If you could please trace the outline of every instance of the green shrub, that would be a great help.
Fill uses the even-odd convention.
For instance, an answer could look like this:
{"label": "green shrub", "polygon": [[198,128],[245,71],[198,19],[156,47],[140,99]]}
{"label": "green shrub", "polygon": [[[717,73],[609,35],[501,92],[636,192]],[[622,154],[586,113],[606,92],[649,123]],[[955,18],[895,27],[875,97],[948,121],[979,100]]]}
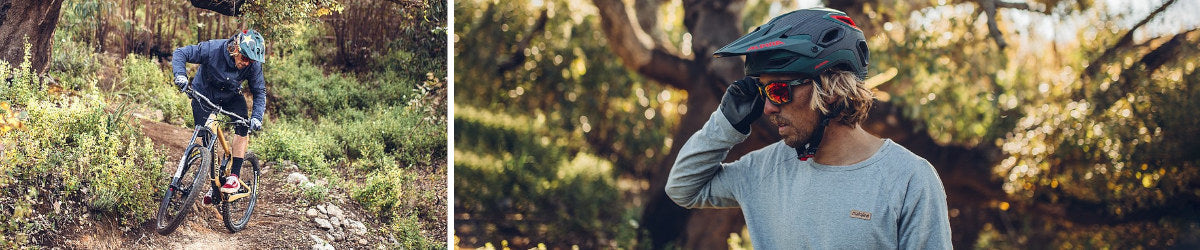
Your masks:
{"label": "green shrub", "polygon": [[300,192],[302,197],[310,204],[319,204],[325,201],[328,197],[330,189],[327,185],[319,185],[315,184],[310,186],[304,186],[300,187]]}
{"label": "green shrub", "polygon": [[445,159],[446,146],[445,123],[432,118],[418,110],[396,107],[385,107],[366,113],[354,111],[345,111],[331,121],[322,124],[321,129],[326,130],[336,138],[341,147],[345,149],[345,156],[361,168],[370,169],[380,160],[394,161],[399,160],[402,165],[431,165],[434,160]]}
{"label": "green shrub", "polygon": [[404,197],[416,197],[418,189],[413,185],[415,177],[392,163],[379,169],[383,171],[372,172],[366,179],[361,187],[352,191],[351,197],[370,211],[386,221],[396,219],[408,212],[404,207],[413,207],[416,199],[408,199]]}
{"label": "green shrub", "polygon": [[433,240],[421,234],[421,221],[414,216],[409,216],[398,219],[399,220],[388,225],[388,231],[395,237],[402,249],[446,249],[445,242]]}
{"label": "green shrub", "polygon": [[3,173],[5,180],[0,188],[0,197],[11,209],[0,209],[0,220],[9,223],[0,229],[4,235],[13,235],[13,243],[24,244],[26,240],[37,240],[26,236],[51,232],[73,221],[82,211],[92,211],[115,216],[124,225],[135,226],[151,217],[154,198],[158,193],[158,185],[166,178],[161,169],[165,165],[165,157],[154,150],[149,139],[143,136],[122,112],[112,114],[105,111],[106,103],[93,96],[83,96],[40,101],[25,107],[28,114],[27,129],[14,130],[0,136],[0,145],[6,145],[0,153],[0,161],[9,166]]}
{"label": "green shrub", "polygon": [[301,169],[307,173],[323,176],[331,176],[330,166],[332,162],[326,156],[338,156],[337,147],[333,138],[319,130],[311,129],[315,126],[312,122],[304,121],[277,120],[263,126],[268,128],[265,133],[260,133],[252,139],[251,148],[266,161],[284,159],[296,162]]}
{"label": "green shrub", "polygon": [[87,44],[75,41],[68,34],[61,32],[55,32],[56,39],[52,46],[52,56],[50,64],[50,69],[48,73],[58,79],[58,83],[65,89],[79,91],[94,90],[98,80],[97,75],[102,64],[97,56]]}
{"label": "green shrub", "polygon": [[123,61],[122,78],[118,92],[128,101],[139,103],[152,110],[161,110],[163,114],[163,121],[175,124],[190,124],[191,111],[189,99],[178,91],[173,84],[169,72],[152,60],[130,53]]}
{"label": "green shrub", "polygon": [[[472,218],[461,223],[477,229],[484,238],[471,240],[493,241],[536,235],[538,240],[562,245],[607,246],[615,240],[633,238],[620,233],[639,230],[627,222],[634,218],[618,205],[620,197],[612,162],[573,147],[568,142],[569,134],[560,141],[554,133],[540,133],[545,130],[525,124],[535,124],[530,117],[468,111],[455,113],[455,200],[456,212],[472,214],[514,214],[539,220],[510,220],[505,217],[486,217]],[[502,231],[497,228],[508,228],[512,230]],[[616,244],[627,244],[627,240]]]}
{"label": "green shrub", "polygon": [[264,78],[270,84],[268,93],[273,96],[271,106],[282,116],[296,116],[313,119],[327,115],[333,115],[345,110],[354,109],[364,110],[382,106],[391,106],[405,103],[407,95],[411,94],[414,87],[413,80],[401,77],[394,73],[381,74],[372,81],[360,81],[356,77],[339,73],[326,74],[320,67],[311,64],[298,56],[285,56],[264,67]]}
{"label": "green shrub", "polygon": [[26,41],[24,50],[25,55],[22,60],[22,62],[13,68],[11,62],[4,61],[0,61],[0,100],[9,102],[16,105],[24,106],[30,103],[33,103],[45,97],[40,81],[35,75],[31,68],[31,45]]}
{"label": "green shrub", "polygon": [[[393,164],[371,173],[364,182],[363,186],[352,191],[351,197],[369,211],[383,221],[388,223],[388,233],[393,235],[404,248],[419,249],[446,248],[441,242],[430,241],[419,233],[424,230],[428,232],[430,226],[439,226],[444,219],[445,210],[444,189],[422,187],[416,176]],[[426,225],[425,229],[420,225]]]}

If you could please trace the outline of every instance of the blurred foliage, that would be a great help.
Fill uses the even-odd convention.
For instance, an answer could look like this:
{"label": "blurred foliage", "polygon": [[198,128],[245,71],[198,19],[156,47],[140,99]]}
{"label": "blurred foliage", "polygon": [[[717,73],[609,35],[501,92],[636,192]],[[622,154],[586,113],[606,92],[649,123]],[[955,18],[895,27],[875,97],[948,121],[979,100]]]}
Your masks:
{"label": "blurred foliage", "polygon": [[0,79],[13,79],[0,82],[9,89],[27,90],[20,96],[0,96],[0,105],[6,111],[21,114],[7,119],[18,118],[23,126],[0,133],[0,173],[0,222],[0,244],[10,247],[49,243],[64,225],[86,219],[88,212],[115,217],[123,228],[135,227],[150,218],[156,203],[149,202],[158,192],[157,184],[165,180],[166,175],[154,166],[165,164],[165,156],[154,150],[151,141],[142,135],[139,128],[130,123],[125,105],[111,106],[96,95],[73,96],[45,85],[31,75],[27,63],[12,71],[0,62]]}
{"label": "blurred foliage", "polygon": [[[1162,38],[1140,41],[1128,48],[1110,48],[1129,28],[1116,24],[1125,19],[1141,20],[1146,14],[1109,13],[1102,2],[1098,8],[1085,0],[1054,5],[1055,14],[1000,12],[1015,20],[1019,14],[1035,20],[1029,24],[1001,26],[1013,49],[997,50],[974,4],[934,6],[903,15],[904,5],[867,7],[879,16],[908,18],[872,19],[882,32],[870,38],[874,73],[893,67],[899,69],[896,80],[881,87],[906,116],[923,123],[927,132],[941,144],[999,147],[1004,155],[993,170],[996,178],[1002,180],[1007,202],[994,202],[991,208],[1004,217],[1000,225],[984,225],[1001,235],[981,238],[978,244],[985,247],[1022,248],[1031,244],[1048,244],[1055,247],[1113,248],[1168,246],[1185,241],[1195,242],[1200,226],[1196,210],[1188,208],[1200,203],[1200,170],[1196,170],[1200,120],[1189,113],[1198,107],[1193,98],[1197,98],[1196,46],[1182,45],[1175,54],[1159,55],[1150,51],[1171,45],[1166,41],[1176,37],[1186,44],[1197,44],[1200,32],[1165,33]],[[1074,23],[1082,26],[1078,32],[1064,32],[1056,27],[1049,37],[1038,32],[1043,23]],[[1095,62],[1103,65],[1099,76],[1085,76],[1082,69]],[[1124,51],[1111,61],[1094,61],[1106,50]],[[1047,213],[1046,206],[1066,214],[1068,218],[1040,215]],[[1167,62],[1147,72],[1148,62],[1158,60]],[[1091,98],[1115,93],[1119,97],[1114,100]]]}
{"label": "blurred foliage", "polygon": [[[1128,248],[1196,245],[1200,238],[1200,217],[1194,208],[1200,204],[1199,131],[1200,120],[1189,111],[1197,109],[1196,66],[1200,32],[1183,28],[1158,32],[1120,48],[1110,48],[1147,14],[1109,5],[1108,1],[1030,1],[1030,10],[1000,9],[998,22],[1009,48],[998,50],[976,1],[863,1],[862,11],[870,19],[860,20],[874,29],[867,39],[872,52],[871,76],[895,69],[897,75],[880,87],[880,98],[898,108],[901,116],[917,123],[916,133],[927,133],[939,144],[999,153],[989,177],[1002,185],[982,208],[998,219],[985,221],[976,246],[984,248],[1025,248],[1033,245],[1060,248]],[[561,216],[559,211],[612,202],[606,199],[574,200],[615,186],[557,190],[543,188],[546,184],[562,180],[563,163],[577,155],[594,155],[616,166],[605,178],[637,178],[664,159],[656,158],[678,143],[668,140],[688,94],[645,81],[623,67],[608,48],[592,5],[576,1],[549,1],[524,4],[498,4],[492,0],[456,3],[459,21],[455,38],[457,62],[455,131],[456,151],[456,220],[461,244],[474,246],[500,241],[522,248],[542,241],[553,246],[613,240],[611,235],[586,236],[591,233],[629,231],[615,213],[596,214],[604,224],[582,230],[593,217],[584,212]],[[660,6],[658,25],[668,42],[686,54],[690,41],[680,17],[682,7],[674,0]],[[747,29],[799,6],[781,1],[747,1],[741,27]],[[1099,74],[1086,77],[1083,68],[1099,63]],[[534,28],[542,12],[548,14],[544,29]],[[1096,61],[1107,50],[1118,52],[1110,59]],[[1176,16],[1187,11],[1183,5],[1170,7]],[[581,202],[564,209],[555,205],[566,201]],[[620,192],[617,201],[639,199]],[[531,35],[528,48],[518,42]],[[1166,13],[1157,20],[1172,18]]]}
{"label": "blurred foliage", "polygon": [[[673,143],[669,138],[680,113],[688,112],[680,103],[686,94],[642,79],[626,70],[608,49],[593,6],[576,1],[552,1],[529,3],[499,3],[490,1],[455,2],[458,19],[455,36],[456,56],[455,72],[456,106],[455,120],[456,210],[471,219],[457,219],[457,225],[469,225],[471,233],[456,232],[469,244],[478,245],[507,239],[517,247],[531,246],[536,242],[546,242],[554,246],[575,244],[586,248],[633,247],[638,230],[636,214],[641,213],[631,200],[620,200],[620,192],[642,189],[638,186],[622,188],[617,185],[623,173],[639,176],[660,163]],[[544,28],[539,30],[534,26],[541,11],[547,15]],[[528,48],[519,47],[517,41],[531,35]],[[670,30],[679,36],[682,29]]]}
{"label": "blurred foliage", "polygon": [[[469,107],[456,106],[456,119],[455,179],[467,182],[455,188],[456,211],[470,217],[457,219],[458,232],[475,232],[464,236],[491,235],[505,238],[480,238],[466,240],[490,242],[510,238],[518,246],[531,244],[528,237],[535,235],[541,237],[531,240],[590,247],[631,247],[632,234],[618,239],[620,232],[637,230],[624,215],[629,209],[616,206],[619,198],[611,162],[581,151],[578,144],[569,143],[580,138],[576,136],[546,134],[554,129],[540,125],[528,117],[496,114]],[[474,228],[464,229],[461,225],[469,225]]]}

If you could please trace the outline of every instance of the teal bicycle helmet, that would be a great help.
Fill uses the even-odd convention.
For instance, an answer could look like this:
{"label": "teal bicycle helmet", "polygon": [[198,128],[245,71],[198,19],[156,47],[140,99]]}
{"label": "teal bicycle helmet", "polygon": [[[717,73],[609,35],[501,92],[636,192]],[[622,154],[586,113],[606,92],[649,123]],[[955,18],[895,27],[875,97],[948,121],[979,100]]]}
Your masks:
{"label": "teal bicycle helmet", "polygon": [[262,63],[265,62],[265,41],[258,31],[251,29],[247,29],[236,35],[234,40],[238,43],[241,53],[252,60]]}
{"label": "teal bicycle helmet", "polygon": [[843,12],[827,8],[813,8],[793,11],[776,17],[747,34],[718,50],[712,55],[720,57],[747,55],[745,66],[745,75],[758,76],[764,73],[795,73],[814,76],[825,70],[832,68],[841,68],[855,73],[859,79],[865,79],[867,74],[869,53],[863,32],[856,26],[853,20]]}

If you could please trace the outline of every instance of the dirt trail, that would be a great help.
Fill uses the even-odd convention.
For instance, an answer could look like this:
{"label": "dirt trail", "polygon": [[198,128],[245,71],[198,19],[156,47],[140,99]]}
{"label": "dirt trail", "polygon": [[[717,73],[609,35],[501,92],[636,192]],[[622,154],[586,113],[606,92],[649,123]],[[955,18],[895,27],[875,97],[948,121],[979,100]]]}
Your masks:
{"label": "dirt trail", "polygon": [[[310,207],[300,206],[300,197],[286,184],[286,175],[294,171],[275,164],[265,163],[258,203],[247,228],[237,233],[230,233],[224,226],[216,206],[202,205],[199,199],[186,222],[170,235],[164,236],[154,233],[154,219],[150,219],[139,227],[122,230],[114,223],[101,220],[67,230],[66,248],[105,249],[127,248],[146,249],[219,249],[250,248],[254,249],[303,248],[308,249],[318,242],[312,236],[317,236],[328,242],[331,238],[326,230],[318,228],[314,220],[305,214]],[[164,172],[174,172],[173,162],[177,161],[192,134],[192,130],[163,123],[134,118],[140,123],[144,134],[152,140],[156,147],[165,150],[169,156]],[[387,239],[374,231],[379,225],[369,218],[359,205],[352,202],[346,202],[345,194],[331,190],[328,201],[344,210],[348,217],[365,223],[368,232],[364,235],[352,235],[348,240],[328,243],[336,248],[378,248],[381,244],[386,245]],[[157,205],[157,200],[148,202]]]}

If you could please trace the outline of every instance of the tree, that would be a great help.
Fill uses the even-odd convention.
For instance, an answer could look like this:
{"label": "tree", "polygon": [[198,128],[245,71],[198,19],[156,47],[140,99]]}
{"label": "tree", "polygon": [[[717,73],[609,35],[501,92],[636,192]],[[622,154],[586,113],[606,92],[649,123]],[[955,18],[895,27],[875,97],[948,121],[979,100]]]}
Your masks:
{"label": "tree", "polygon": [[28,43],[32,45],[31,50],[33,56],[30,60],[33,69],[40,74],[45,73],[50,56],[49,52],[54,30],[57,24],[62,0],[42,1],[18,0],[0,0],[0,41],[0,60],[9,62],[10,66],[23,62],[25,54],[24,44]]}

